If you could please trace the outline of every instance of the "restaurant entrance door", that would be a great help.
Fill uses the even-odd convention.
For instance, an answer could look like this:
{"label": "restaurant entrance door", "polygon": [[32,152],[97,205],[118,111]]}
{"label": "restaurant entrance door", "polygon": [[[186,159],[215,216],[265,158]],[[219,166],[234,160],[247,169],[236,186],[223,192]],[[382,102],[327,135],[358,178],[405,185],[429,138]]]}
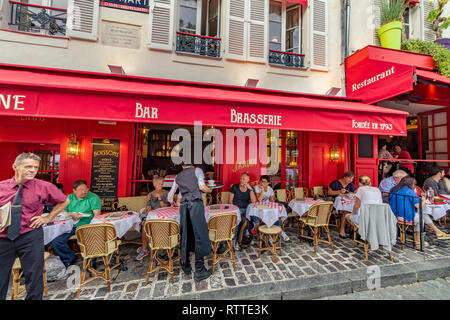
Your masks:
{"label": "restaurant entrance door", "polygon": [[353,135],[353,144],[352,142],[353,150],[352,154],[353,162],[352,160],[355,176],[355,184],[358,185],[358,177],[361,175],[366,175],[370,177],[373,186],[378,186],[378,171],[377,160],[378,156],[377,143],[377,136],[371,135],[357,134],[359,135]]}

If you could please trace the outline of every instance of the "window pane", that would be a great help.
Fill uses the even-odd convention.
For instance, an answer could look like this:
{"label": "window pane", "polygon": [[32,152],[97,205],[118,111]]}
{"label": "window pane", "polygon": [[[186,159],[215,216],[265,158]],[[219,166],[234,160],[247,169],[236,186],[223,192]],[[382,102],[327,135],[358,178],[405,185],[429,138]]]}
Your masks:
{"label": "window pane", "polygon": [[446,112],[442,112],[434,114],[434,125],[442,125],[447,123],[446,116],[447,118]]}
{"label": "window pane", "polygon": [[194,33],[195,35],[196,29],[196,20],[197,10],[192,8],[181,6],[180,9],[180,16],[179,27],[180,31],[190,33]]}
{"label": "window pane", "polygon": [[371,135],[367,135],[359,134],[358,137],[358,157],[363,158],[373,158],[373,136]]}
{"label": "window pane", "polygon": [[447,152],[448,147],[448,143],[447,140],[438,140],[440,141],[435,141],[436,151],[434,152]]}
{"label": "window pane", "polygon": [[421,116],[421,126],[424,128],[428,127],[429,116],[427,115],[423,115],[425,116]]}
{"label": "window pane", "polygon": [[270,1],[270,5],[269,20],[277,21],[281,22],[281,3],[274,1]]}
{"label": "window pane", "polygon": [[286,29],[288,29],[299,26],[299,8],[287,11],[286,16]]}
{"label": "window pane", "polygon": [[[286,32],[286,51],[291,52],[300,53],[298,52],[299,44],[299,29],[297,28]],[[295,48],[295,50],[291,50],[294,48]]]}
{"label": "window pane", "polygon": [[197,8],[197,0],[181,0],[180,3],[182,6],[186,6],[194,8]]}
{"label": "window pane", "polygon": [[281,23],[277,22],[270,22],[270,31],[269,40],[271,43],[275,43],[275,45],[279,45],[280,49],[276,49],[276,50],[280,50],[281,48]]}
{"label": "window pane", "polygon": [[219,6],[219,0],[211,0],[209,3],[209,10],[208,15],[209,13],[208,22],[208,36],[219,36],[218,27]]}
{"label": "window pane", "polygon": [[441,126],[443,127],[438,127],[434,128],[435,135],[434,138],[436,139],[447,138],[447,127],[445,126]]}

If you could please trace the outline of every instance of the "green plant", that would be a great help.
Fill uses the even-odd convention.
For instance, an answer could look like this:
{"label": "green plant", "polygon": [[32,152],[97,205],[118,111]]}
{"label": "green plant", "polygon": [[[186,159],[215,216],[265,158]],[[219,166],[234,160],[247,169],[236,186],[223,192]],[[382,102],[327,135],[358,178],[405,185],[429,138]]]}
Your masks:
{"label": "green plant", "polygon": [[446,77],[450,77],[450,51],[443,46],[433,42],[428,42],[420,40],[408,40],[402,44],[402,50],[419,53],[431,55],[434,61],[435,66],[439,72],[441,74]]}
{"label": "green plant", "polygon": [[381,25],[394,21],[402,21],[402,18],[405,8],[404,0],[383,0],[381,4],[380,10],[381,16],[380,14],[380,19]]}
{"label": "green plant", "polygon": [[[448,17],[443,17],[442,14],[444,10],[444,6],[448,3],[449,0],[438,0],[438,8],[434,10],[430,11],[427,17],[427,21],[432,22],[432,30],[435,31],[437,39],[441,39],[443,30],[444,30],[450,26],[450,18]],[[433,2],[430,3],[433,4]]]}

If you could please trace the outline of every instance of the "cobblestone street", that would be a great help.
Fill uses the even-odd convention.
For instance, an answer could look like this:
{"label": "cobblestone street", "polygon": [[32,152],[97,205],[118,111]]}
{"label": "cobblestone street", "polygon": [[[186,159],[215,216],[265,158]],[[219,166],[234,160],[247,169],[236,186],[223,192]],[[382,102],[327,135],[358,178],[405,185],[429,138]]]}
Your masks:
{"label": "cobblestone street", "polygon": [[[148,285],[144,285],[149,258],[145,258],[141,261],[135,261],[137,245],[128,244],[120,247],[120,255],[128,270],[120,273],[116,280],[112,281],[110,294],[107,290],[106,283],[98,278],[82,288],[80,299],[134,300],[147,299],[237,299],[241,298],[272,299],[297,299],[297,295],[281,294],[277,291],[289,291],[305,285],[306,292],[303,298],[319,298],[331,295],[346,294],[356,290],[354,281],[352,279],[352,288],[342,288],[343,292],[336,292],[344,275],[360,273],[362,288],[356,289],[364,292],[364,284],[367,278],[367,267],[374,265],[387,268],[385,273],[396,273],[393,285],[416,282],[415,274],[411,275],[405,265],[416,265],[421,262],[434,267],[450,260],[449,240],[434,240],[434,235],[427,232],[424,252],[420,252],[408,246],[402,251],[398,243],[393,250],[394,262],[391,262],[387,254],[380,249],[369,253],[369,260],[365,261],[363,246],[357,245],[354,249],[352,239],[341,239],[335,230],[331,230],[335,251],[325,244],[318,244],[317,256],[313,256],[313,248],[311,243],[304,241],[299,244],[296,229],[286,228],[291,242],[282,242],[282,254],[277,263],[273,263],[272,254],[265,251],[259,259],[255,240],[250,248],[236,253],[236,263],[237,271],[233,273],[233,268],[231,262],[220,262],[213,276],[200,282],[195,282],[192,274],[189,278],[181,270],[179,263],[175,263],[175,281],[172,285],[168,272],[163,270],[152,274]],[[49,300],[58,299],[75,300],[76,290],[67,288],[67,280],[48,283],[49,296],[44,298]],[[314,294],[309,288],[322,282],[330,283],[330,287]],[[389,285],[382,278],[381,287]],[[207,267],[211,266],[211,257],[207,261]],[[112,271],[112,277],[116,277],[117,271]],[[100,264],[99,270],[103,270]]]}

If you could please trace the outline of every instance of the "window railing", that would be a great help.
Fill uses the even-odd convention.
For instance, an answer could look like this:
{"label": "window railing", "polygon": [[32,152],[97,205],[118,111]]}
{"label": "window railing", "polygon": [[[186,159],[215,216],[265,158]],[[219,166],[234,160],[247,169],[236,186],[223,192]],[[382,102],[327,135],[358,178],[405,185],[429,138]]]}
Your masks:
{"label": "window railing", "polygon": [[196,55],[212,57],[219,58],[220,56],[221,42],[221,38],[212,37],[190,34],[181,32],[177,32],[176,47],[176,52],[187,53]]}
{"label": "window railing", "polygon": [[279,65],[288,67],[299,68],[305,68],[304,63],[304,59],[305,55],[296,53],[278,51],[276,50],[269,50],[269,64]]}
{"label": "window railing", "polygon": [[67,9],[55,8],[18,2],[14,1],[10,1],[11,7],[11,20],[10,25],[13,26],[13,30],[37,34],[55,36],[66,36]]}

